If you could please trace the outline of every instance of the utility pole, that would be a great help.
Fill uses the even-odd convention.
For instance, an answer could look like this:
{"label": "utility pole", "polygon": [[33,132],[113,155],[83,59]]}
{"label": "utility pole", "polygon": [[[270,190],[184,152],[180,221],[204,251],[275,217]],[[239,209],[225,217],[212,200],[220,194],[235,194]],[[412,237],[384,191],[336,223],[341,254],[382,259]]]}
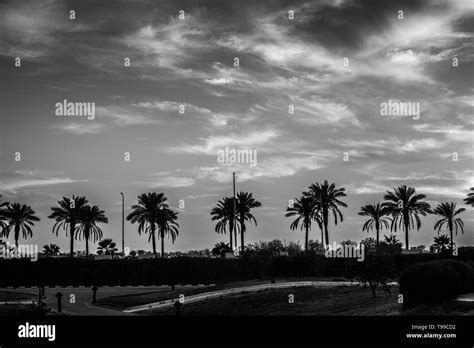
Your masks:
{"label": "utility pole", "polygon": [[230,233],[234,233],[235,245],[237,250],[237,246],[236,227],[236,203],[235,184],[235,172],[231,173],[233,174],[233,231]]}
{"label": "utility pole", "polygon": [[122,201],[122,257],[125,257],[124,250],[124,195],[121,191]]}

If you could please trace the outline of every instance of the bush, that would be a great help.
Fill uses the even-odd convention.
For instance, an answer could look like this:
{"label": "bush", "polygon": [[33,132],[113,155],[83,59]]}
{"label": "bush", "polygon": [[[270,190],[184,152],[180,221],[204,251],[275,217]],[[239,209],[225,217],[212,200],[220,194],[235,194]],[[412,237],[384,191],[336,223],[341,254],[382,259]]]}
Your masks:
{"label": "bush", "polygon": [[456,260],[448,259],[450,260],[439,260],[411,265],[403,271],[399,278],[400,294],[403,294],[404,302],[404,308],[412,307],[423,304],[434,304],[443,303],[453,299],[460,294],[474,291],[474,269],[466,263]]}

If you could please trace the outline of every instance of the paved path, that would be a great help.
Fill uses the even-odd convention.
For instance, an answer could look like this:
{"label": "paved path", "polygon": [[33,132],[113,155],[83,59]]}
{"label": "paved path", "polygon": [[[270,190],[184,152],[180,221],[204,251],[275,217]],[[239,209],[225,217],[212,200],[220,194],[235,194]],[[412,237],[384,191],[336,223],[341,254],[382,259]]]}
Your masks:
{"label": "paved path", "polygon": [[[317,287],[322,288],[340,286],[353,286],[357,284],[349,281],[294,281],[290,282],[263,284],[233,288],[216,291],[207,292],[195,295],[191,295],[184,298],[184,303],[190,303],[219,297],[231,294],[237,294],[247,292],[253,292],[271,289],[276,289],[298,287]],[[180,299],[178,298],[151,303],[122,310],[125,313],[135,313],[152,309],[157,310],[173,307],[174,303]]]}

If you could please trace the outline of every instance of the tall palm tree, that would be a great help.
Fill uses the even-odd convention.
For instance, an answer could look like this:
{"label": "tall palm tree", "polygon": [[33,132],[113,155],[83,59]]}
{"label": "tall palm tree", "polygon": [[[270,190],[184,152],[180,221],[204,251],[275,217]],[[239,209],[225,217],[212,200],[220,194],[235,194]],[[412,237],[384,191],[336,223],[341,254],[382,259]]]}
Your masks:
{"label": "tall palm tree", "polygon": [[72,257],[74,254],[74,239],[75,235],[76,227],[80,220],[80,212],[83,208],[88,202],[85,197],[79,197],[73,195],[71,199],[64,196],[58,203],[59,207],[51,207],[52,213],[47,217],[53,219],[56,221],[53,227],[53,232],[57,236],[61,227],[66,233],[67,237],[67,231],[69,228],[70,240],[70,256]]}
{"label": "tall palm tree", "polygon": [[458,228],[463,234],[463,229],[464,223],[461,218],[457,217],[456,216],[466,210],[465,208],[460,208],[456,210],[456,204],[453,202],[449,203],[445,202],[440,204],[433,210],[433,214],[439,215],[443,218],[439,219],[433,228],[438,230],[438,236],[441,229],[445,224],[450,233],[450,247],[452,251],[454,249],[453,238],[453,230],[455,230],[457,236]]}
{"label": "tall palm tree", "polygon": [[116,243],[111,240],[113,239],[103,239],[98,243],[99,245],[97,250],[97,254],[100,255],[114,255],[117,251],[118,253],[118,248],[116,247]]}
{"label": "tall palm tree", "polygon": [[34,226],[34,221],[40,221],[40,220],[30,206],[24,204],[22,205],[16,202],[8,205],[3,213],[3,217],[6,225],[3,231],[2,235],[8,238],[11,230],[15,231],[14,232],[15,245],[18,247],[18,242],[21,230],[24,239],[32,236],[32,231],[30,226]]}
{"label": "tall palm tree", "polygon": [[139,225],[138,232],[141,236],[142,231],[143,232],[150,235],[148,241],[152,241],[153,252],[156,259],[157,258],[156,247],[156,236],[155,232],[159,229],[159,216],[161,209],[168,208],[166,196],[162,193],[151,192],[153,193],[144,193],[138,196],[138,204],[132,206],[132,212],[127,216],[127,220]]}
{"label": "tall palm tree", "polygon": [[397,227],[401,229],[403,226],[405,233],[405,244],[406,250],[409,250],[409,230],[415,227],[415,223],[418,231],[422,225],[419,216],[420,214],[424,216],[431,212],[429,203],[422,201],[427,197],[423,194],[417,194],[414,188],[404,185],[397,188],[393,188],[393,192],[387,191],[387,193],[384,197],[385,201],[383,204],[388,210],[392,216],[391,230],[397,231]]}
{"label": "tall palm tree", "polygon": [[472,187],[469,189],[473,192],[469,192],[464,200],[465,204],[470,205],[474,207],[474,187]]}
{"label": "tall palm tree", "polygon": [[390,213],[388,207],[384,206],[379,203],[375,204],[370,204],[363,206],[358,214],[362,216],[367,216],[370,218],[363,224],[363,230],[368,232],[372,229],[375,229],[376,233],[376,242],[379,246],[379,233],[380,229],[384,227],[388,229],[390,225],[389,224],[390,218],[386,216]]}
{"label": "tall palm tree", "polygon": [[323,184],[317,183],[313,184],[308,188],[308,192],[305,192],[304,195],[312,197],[315,201],[321,213],[321,218],[324,229],[326,245],[329,245],[329,233],[328,229],[329,219],[329,213],[332,212],[334,217],[335,224],[337,225],[338,221],[338,216],[341,223],[343,220],[343,216],[338,206],[347,207],[347,204],[339,199],[346,196],[345,188],[341,187],[339,188],[333,183],[329,185],[326,179]]}
{"label": "tall palm tree", "polygon": [[314,213],[314,201],[312,197],[306,197],[302,196],[302,197],[295,199],[294,203],[286,209],[287,212],[285,216],[288,217],[296,216],[296,219],[291,223],[290,228],[293,230],[297,229],[300,222],[301,222],[301,231],[304,227],[305,231],[305,245],[304,247],[305,253],[308,249],[308,240],[309,230],[311,229],[311,225]]}
{"label": "tall palm tree", "polygon": [[237,195],[236,207],[238,218],[237,218],[240,223],[241,243],[241,252],[245,251],[244,250],[244,235],[246,231],[245,221],[250,221],[248,222],[254,221],[255,225],[257,225],[257,222],[255,218],[251,213],[251,210],[254,208],[261,207],[261,203],[253,198],[252,193],[240,191]]}
{"label": "tall palm tree", "polygon": [[161,258],[164,258],[164,238],[166,234],[172,238],[172,244],[175,240],[179,233],[178,229],[179,225],[177,222],[178,217],[178,213],[168,208],[168,206],[163,206],[160,210],[158,214],[158,224],[161,240]]}
{"label": "tall palm tree", "polygon": [[43,248],[43,255],[48,256],[54,256],[59,255],[60,251],[60,247],[58,245],[54,244],[50,244],[48,245],[44,245]]}
{"label": "tall palm tree", "polygon": [[[218,221],[215,227],[215,232],[220,233],[225,233],[228,225],[228,229],[230,238],[230,247],[233,251],[233,245],[234,217],[233,213],[234,205],[234,197],[225,197],[219,201],[218,200],[217,206],[211,210],[212,221]],[[237,247],[237,240],[234,241]]]}
{"label": "tall palm tree", "polygon": [[90,238],[94,243],[98,240],[101,240],[103,235],[101,228],[96,223],[108,223],[108,219],[105,215],[105,212],[99,209],[100,208],[96,205],[93,206],[87,205],[80,210],[79,217],[78,226],[76,229],[76,238],[84,237],[86,244],[86,255],[89,255],[89,247],[88,243]]}

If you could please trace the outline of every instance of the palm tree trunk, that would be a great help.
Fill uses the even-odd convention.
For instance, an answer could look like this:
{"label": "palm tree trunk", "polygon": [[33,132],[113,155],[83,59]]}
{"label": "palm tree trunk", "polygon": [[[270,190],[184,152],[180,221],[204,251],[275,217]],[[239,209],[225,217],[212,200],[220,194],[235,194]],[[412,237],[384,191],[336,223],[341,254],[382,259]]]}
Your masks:
{"label": "palm tree trunk", "polygon": [[155,230],[154,224],[152,224],[151,235],[152,233],[152,246],[153,250],[154,258],[157,259],[156,248]]}
{"label": "palm tree trunk", "polygon": [[409,227],[408,223],[405,223],[405,236],[406,242],[405,240],[406,246],[406,250],[409,250],[409,237],[408,233],[409,231]]}
{"label": "palm tree trunk", "polygon": [[161,231],[161,258],[164,258],[164,231]]}
{"label": "palm tree trunk", "polygon": [[323,221],[325,233],[325,241],[327,246],[329,246],[329,240],[328,223],[328,213],[327,209],[323,209]]}
{"label": "palm tree trunk", "polygon": [[70,257],[73,257],[74,253],[74,235],[75,225],[75,221],[71,221],[70,226]]}
{"label": "palm tree trunk", "polygon": [[308,246],[308,226],[306,225],[305,241],[305,252],[307,252]]}
{"label": "palm tree trunk", "polygon": [[87,239],[87,237],[85,238],[86,244],[86,256],[90,255],[89,254],[88,237]]}
{"label": "palm tree trunk", "polygon": [[321,230],[321,246],[324,246],[324,233],[322,227]]}
{"label": "palm tree trunk", "polygon": [[15,245],[17,249],[16,251],[18,252],[18,244],[20,228],[19,224],[15,224]]}
{"label": "palm tree trunk", "polygon": [[376,244],[378,247],[379,243],[379,232],[380,228],[379,223],[377,220],[375,224],[376,232]]}

